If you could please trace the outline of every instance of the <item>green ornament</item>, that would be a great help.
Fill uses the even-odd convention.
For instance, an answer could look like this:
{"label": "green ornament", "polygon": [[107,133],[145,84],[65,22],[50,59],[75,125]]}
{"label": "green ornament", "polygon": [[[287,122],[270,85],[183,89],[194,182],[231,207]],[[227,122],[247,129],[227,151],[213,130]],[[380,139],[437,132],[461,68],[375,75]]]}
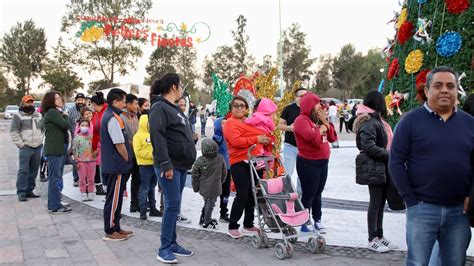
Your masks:
{"label": "green ornament", "polygon": [[229,111],[229,104],[233,97],[229,90],[228,91],[229,84],[224,82],[218,78],[216,74],[212,72],[212,78],[214,82],[214,85],[212,97],[213,100],[216,100],[216,112],[218,116],[226,116]]}

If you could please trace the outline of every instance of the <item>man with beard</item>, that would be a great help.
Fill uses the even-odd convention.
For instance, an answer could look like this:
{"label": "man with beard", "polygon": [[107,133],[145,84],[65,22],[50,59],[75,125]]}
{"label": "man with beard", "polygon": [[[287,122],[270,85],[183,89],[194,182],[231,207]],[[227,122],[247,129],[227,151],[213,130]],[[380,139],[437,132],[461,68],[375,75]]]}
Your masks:
{"label": "man with beard", "polygon": [[[71,108],[68,110],[68,114],[70,126],[71,140],[75,137],[74,131],[75,133],[76,124],[81,117],[81,115],[80,111],[82,107],[86,106],[86,98],[84,94],[82,93],[77,93],[75,97],[75,106]],[[73,182],[74,187],[78,187],[79,176],[77,170],[75,162],[73,160],[73,178],[74,184]]]}
{"label": "man with beard", "polygon": [[27,95],[22,98],[22,105],[20,108],[18,113],[13,116],[10,131],[13,143],[19,148],[19,166],[16,185],[17,189],[17,193],[19,201],[27,201],[27,198],[36,198],[40,197],[33,192],[36,185],[35,180],[39,169],[42,144],[44,135],[43,134],[43,127],[41,114],[35,111],[34,99],[31,95]]}

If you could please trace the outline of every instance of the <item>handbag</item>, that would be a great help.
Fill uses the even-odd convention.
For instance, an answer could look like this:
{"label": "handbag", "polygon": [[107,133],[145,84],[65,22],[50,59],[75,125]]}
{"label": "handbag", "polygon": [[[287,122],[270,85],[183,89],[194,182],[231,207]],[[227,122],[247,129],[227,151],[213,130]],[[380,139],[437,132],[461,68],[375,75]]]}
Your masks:
{"label": "handbag", "polygon": [[387,195],[387,201],[390,209],[395,211],[399,211],[407,209],[406,208],[405,204],[394,183],[391,177],[388,178]]}
{"label": "handbag", "polygon": [[378,185],[387,183],[386,168],[385,163],[381,161],[375,160],[371,158],[364,152],[360,152],[356,157],[355,161],[356,165],[356,183],[362,185]]}

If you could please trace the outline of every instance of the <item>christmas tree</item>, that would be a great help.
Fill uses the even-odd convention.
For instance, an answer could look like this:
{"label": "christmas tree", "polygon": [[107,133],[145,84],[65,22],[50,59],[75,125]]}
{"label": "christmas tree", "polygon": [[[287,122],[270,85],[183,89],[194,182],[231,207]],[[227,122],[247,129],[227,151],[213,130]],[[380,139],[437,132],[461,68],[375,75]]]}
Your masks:
{"label": "christmas tree", "polygon": [[[442,65],[451,67],[462,76],[461,83],[464,90],[469,94],[474,85],[473,70],[474,10],[469,0],[406,0],[403,4],[402,8],[391,21],[394,25],[396,32],[394,39],[389,40],[383,51],[383,55],[386,59],[385,78],[379,86],[379,91],[383,91],[386,95],[386,100],[391,122],[395,124],[403,113],[416,107],[425,100],[423,91],[426,75],[433,67]],[[465,97],[460,91],[460,101]]]}

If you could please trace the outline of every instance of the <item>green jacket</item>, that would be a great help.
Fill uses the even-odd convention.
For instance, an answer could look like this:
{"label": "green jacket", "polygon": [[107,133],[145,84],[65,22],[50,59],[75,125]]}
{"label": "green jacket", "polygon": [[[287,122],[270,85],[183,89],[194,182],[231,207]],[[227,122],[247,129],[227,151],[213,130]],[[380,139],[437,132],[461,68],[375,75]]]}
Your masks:
{"label": "green jacket", "polygon": [[45,134],[44,153],[47,157],[47,155],[56,155],[58,156],[65,155],[65,150],[64,146],[65,142],[65,136],[67,136],[67,131],[69,130],[70,124],[66,116],[63,116],[57,109],[51,108],[45,115],[43,120],[44,122]]}

